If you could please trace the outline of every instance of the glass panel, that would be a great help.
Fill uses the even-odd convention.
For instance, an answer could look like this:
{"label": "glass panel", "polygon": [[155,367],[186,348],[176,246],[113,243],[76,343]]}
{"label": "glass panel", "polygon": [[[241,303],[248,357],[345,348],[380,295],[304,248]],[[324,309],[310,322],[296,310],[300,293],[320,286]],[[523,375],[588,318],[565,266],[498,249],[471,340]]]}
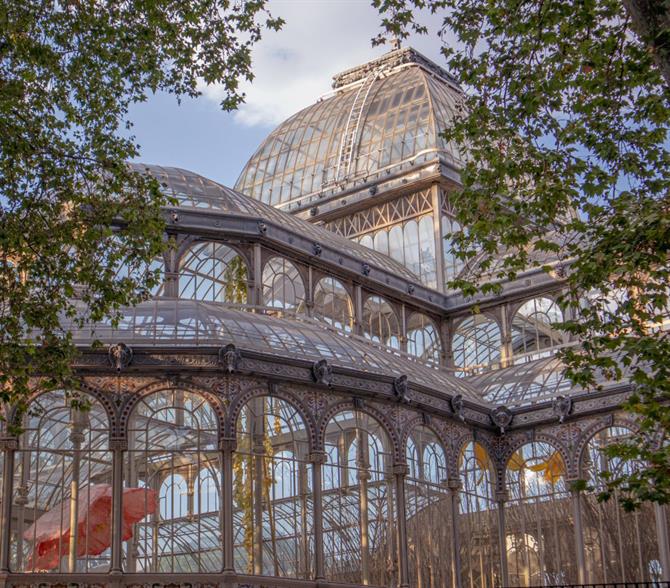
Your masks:
{"label": "glass panel", "polygon": [[477,315],[458,323],[452,342],[452,349],[454,365],[461,368],[468,368],[468,371],[476,371],[500,359],[501,341],[500,329],[495,321],[482,315]]}
{"label": "glass panel", "polygon": [[[179,573],[220,572],[223,566],[221,523],[221,489],[222,479],[216,414],[210,405],[199,395],[187,391],[171,389],[149,395],[141,400],[131,415],[129,427],[129,450],[126,455],[124,501],[124,511],[139,507],[147,516],[134,523],[132,536],[124,541],[123,548],[124,569],[128,572]],[[145,494],[138,496],[133,489],[142,488]]]}
{"label": "glass panel", "polygon": [[395,585],[397,581],[397,570],[388,564],[397,558],[394,547],[395,515],[393,481],[389,440],[381,426],[367,414],[357,411],[348,411],[337,414],[327,425],[325,437],[328,459],[323,482],[324,542],[324,553],[326,576],[330,581],[385,586]]}
{"label": "glass panel", "polygon": [[239,572],[260,575],[309,579],[313,578],[313,504],[311,484],[311,465],[308,461],[309,453],[308,434],[303,420],[291,405],[279,399],[267,397],[257,397],[249,401],[240,412],[237,424],[237,447],[234,459],[234,536],[235,567]]}
{"label": "glass panel", "polygon": [[289,310],[303,310],[305,291],[302,279],[297,269],[291,262],[284,258],[275,257],[266,262],[263,272],[263,302],[264,306]]}
{"label": "glass panel", "polygon": [[314,291],[314,309],[315,317],[341,330],[349,332],[353,329],[353,305],[351,299],[343,285],[338,281],[333,278],[327,277],[321,279],[317,284]]}
{"label": "glass panel", "polygon": [[418,358],[427,364],[436,366],[440,364],[441,354],[442,349],[438,332],[433,322],[425,315],[418,313],[413,313],[407,324],[407,337],[408,353]]}
{"label": "glass panel", "polygon": [[547,355],[547,353],[539,353],[543,350],[548,350],[561,344],[563,336],[559,330],[552,326],[553,323],[559,323],[563,321],[562,311],[552,299],[545,297],[540,297],[524,302],[514,316],[512,324],[512,351],[515,356],[520,355],[527,362]]}
{"label": "glass panel", "polygon": [[372,296],[367,298],[363,307],[363,326],[364,336],[371,340],[396,349],[400,349],[400,327],[395,313],[389,303],[383,298],[376,296]]}

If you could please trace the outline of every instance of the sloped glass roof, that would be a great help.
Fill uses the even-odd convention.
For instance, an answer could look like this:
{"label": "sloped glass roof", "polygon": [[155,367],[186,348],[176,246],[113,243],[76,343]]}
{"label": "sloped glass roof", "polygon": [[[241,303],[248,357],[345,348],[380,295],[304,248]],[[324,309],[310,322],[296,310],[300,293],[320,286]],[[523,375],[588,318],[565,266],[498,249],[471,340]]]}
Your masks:
{"label": "sloped glass roof", "polygon": [[415,283],[420,283],[420,279],[402,264],[383,254],[351,241],[323,228],[267,205],[200,175],[184,169],[141,164],[132,164],[133,169],[138,172],[151,174],[159,181],[166,194],[176,199],[181,207],[197,208],[262,219],[286,228],[298,235],[305,236],[319,243],[328,245],[370,265],[394,274]]}
{"label": "sloped glass roof", "polygon": [[122,318],[117,328],[101,323],[89,325],[80,329],[74,323],[65,327],[72,331],[74,343],[86,346],[96,339],[106,342],[122,341],[128,345],[156,347],[166,346],[179,347],[216,346],[231,343],[241,350],[249,350],[281,358],[311,360],[325,359],[332,365],[369,373],[395,377],[405,374],[411,382],[451,394],[459,394],[481,404],[480,395],[461,379],[412,360],[400,352],[380,347],[352,335],[340,332],[308,319],[291,319],[246,312],[219,304],[188,300],[151,300],[122,310]]}
{"label": "sloped glass roof", "polygon": [[463,158],[457,147],[443,139],[440,134],[453,118],[460,92],[454,83],[433,64],[432,71],[425,66],[427,59],[410,50],[401,50],[404,60],[399,66],[396,61],[380,60],[380,64],[355,82],[338,89],[333,96],[319,101],[294,115],[276,128],[261,145],[246,165],[236,184],[236,189],[271,205],[284,205],[342,182],[360,179],[367,182],[368,176],[384,170],[393,171],[405,162],[420,163],[434,159],[437,154],[444,160],[457,166]]}

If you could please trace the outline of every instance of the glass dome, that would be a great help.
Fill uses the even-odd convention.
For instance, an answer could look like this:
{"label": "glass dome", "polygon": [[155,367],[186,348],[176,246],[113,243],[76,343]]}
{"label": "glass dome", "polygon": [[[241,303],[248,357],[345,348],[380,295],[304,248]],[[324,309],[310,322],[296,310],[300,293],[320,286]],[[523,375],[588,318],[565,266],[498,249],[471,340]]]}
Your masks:
{"label": "glass dome", "polygon": [[354,181],[366,182],[381,172],[390,174],[410,165],[431,161],[437,157],[457,167],[462,158],[456,146],[445,141],[440,132],[448,127],[456,109],[460,91],[448,74],[412,49],[406,48],[389,53],[380,59],[335,77],[334,94],[302,110],[278,126],[261,145],[246,165],[235,186],[240,191],[269,204],[282,206],[313,194]]}

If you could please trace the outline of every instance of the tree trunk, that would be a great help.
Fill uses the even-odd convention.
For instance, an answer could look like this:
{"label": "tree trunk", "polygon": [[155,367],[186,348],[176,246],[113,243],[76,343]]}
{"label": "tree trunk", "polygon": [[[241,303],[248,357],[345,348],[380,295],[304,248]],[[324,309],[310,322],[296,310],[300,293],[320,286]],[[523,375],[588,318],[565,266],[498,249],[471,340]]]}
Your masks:
{"label": "tree trunk", "polygon": [[663,76],[668,86],[670,86],[670,0],[623,0],[623,4],[631,19],[633,29],[650,49]]}

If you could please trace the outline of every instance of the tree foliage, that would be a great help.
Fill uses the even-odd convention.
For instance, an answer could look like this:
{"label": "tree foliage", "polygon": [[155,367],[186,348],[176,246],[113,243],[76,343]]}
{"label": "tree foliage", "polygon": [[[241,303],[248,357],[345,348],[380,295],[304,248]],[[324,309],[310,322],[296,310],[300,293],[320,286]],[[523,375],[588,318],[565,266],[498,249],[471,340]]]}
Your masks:
{"label": "tree foliage", "polygon": [[220,84],[224,90],[221,108],[234,109],[243,98],[238,81],[251,78],[251,50],[265,28],[276,29],[283,24],[268,13],[264,0],[191,0],[187,3],[176,0],[5,0],[0,6],[0,388],[3,401],[20,402],[27,398],[30,375],[44,374],[46,387],[66,384],[75,350],[71,335],[61,327],[65,317],[80,322],[114,320],[120,306],[141,301],[158,278],[149,265],[164,250],[162,207],[167,202],[156,181],[125,164],[139,153],[130,133],[129,106],[147,99],[149,93],[161,91],[196,98],[200,84]]}
{"label": "tree foliage", "polygon": [[[667,134],[670,117],[668,83],[664,78],[668,30],[657,24],[667,22],[665,3],[606,0],[500,0],[375,0],[386,31],[402,38],[412,31],[426,32],[415,20],[416,8],[427,8],[444,16],[442,37],[455,36],[453,46],[442,45],[449,69],[465,87],[462,109],[444,135],[464,147],[469,155],[462,168],[462,189],[451,197],[461,225],[469,228],[455,237],[455,253],[470,262],[472,277],[453,282],[467,294],[497,291],[501,283],[533,267],[564,275],[566,293],[560,301],[569,319],[560,326],[582,343],[563,352],[568,375],[574,382],[592,390],[605,380],[630,380],[634,392],[625,407],[639,418],[640,434],[608,449],[611,455],[647,464],[635,474],[608,478],[609,489],[619,487],[625,507],[632,508],[647,500],[667,503],[670,498],[670,342],[668,336],[668,253],[670,246],[670,157]],[[643,27],[645,11],[636,11],[634,27],[629,7],[642,4],[656,5],[653,26]]]}

